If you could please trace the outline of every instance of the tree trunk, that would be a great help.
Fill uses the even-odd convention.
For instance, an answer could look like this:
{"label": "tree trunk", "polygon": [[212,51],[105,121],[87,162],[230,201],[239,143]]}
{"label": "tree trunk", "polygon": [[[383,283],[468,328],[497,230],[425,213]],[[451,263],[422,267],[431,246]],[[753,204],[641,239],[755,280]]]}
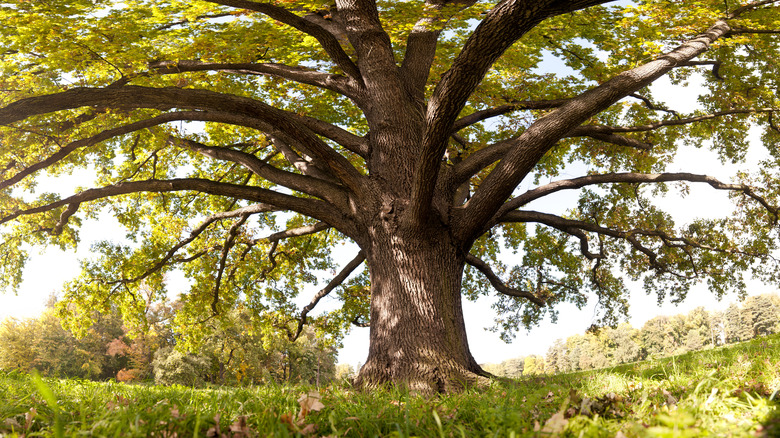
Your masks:
{"label": "tree trunk", "polygon": [[416,230],[409,232],[382,229],[373,233],[371,248],[366,251],[371,284],[370,339],[369,355],[355,382],[358,387],[371,388],[390,383],[406,387],[412,391],[420,393],[448,392],[460,390],[477,382],[487,375],[474,360],[469,350],[462,311],[461,290],[464,256],[452,242],[445,228],[434,230]]}

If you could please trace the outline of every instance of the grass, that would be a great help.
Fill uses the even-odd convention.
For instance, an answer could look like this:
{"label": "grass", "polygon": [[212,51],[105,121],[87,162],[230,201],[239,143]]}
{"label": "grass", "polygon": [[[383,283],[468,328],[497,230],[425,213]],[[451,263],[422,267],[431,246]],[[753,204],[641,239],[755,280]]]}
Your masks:
{"label": "grass", "polygon": [[776,335],[733,346],[606,369],[551,376],[539,376],[435,398],[422,398],[394,389],[364,393],[355,392],[345,385],[319,388],[267,385],[262,387],[201,389],[50,379],[16,373],[0,373],[0,436],[79,437],[83,436],[232,437],[262,436],[347,437],[530,437],[534,436],[587,437],[780,437],[780,409],[777,405],[780,387],[780,335]]}

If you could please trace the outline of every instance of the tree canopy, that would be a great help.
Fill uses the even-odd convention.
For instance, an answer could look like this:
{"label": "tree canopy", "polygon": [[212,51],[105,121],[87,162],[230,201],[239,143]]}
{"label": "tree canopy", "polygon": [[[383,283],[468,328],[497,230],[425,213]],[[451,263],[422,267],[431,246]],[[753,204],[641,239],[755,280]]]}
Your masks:
{"label": "tree canopy", "polygon": [[[611,2],[603,0],[437,0],[398,2],[363,0],[195,0],[39,0],[0,2],[0,216],[2,231],[0,287],[18,287],[30,244],[73,248],[84,220],[112,213],[126,229],[126,239],[110,238],[93,246],[96,257],[84,262],[82,274],[67,285],[61,310],[77,325],[114,302],[128,319],[142,319],[146,308],[166,296],[166,275],[180,269],[189,280],[175,324],[193,343],[203,338],[204,321],[224,317],[241,302],[258,327],[276,327],[296,339],[307,322],[321,333],[341,333],[353,324],[371,326],[371,349],[356,383],[365,387],[395,381],[423,391],[448,391],[485,375],[468,352],[460,296],[472,299],[497,292],[497,327],[506,333],[532,326],[562,303],[599,302],[599,324],[615,324],[628,310],[624,277],[643,281],[660,299],[682,300],[693,283],[706,282],[716,295],[743,290],[745,274],[776,283],[777,215],[778,67],[780,20],[777,0],[732,0]],[[653,204],[653,195],[667,191],[671,184],[700,184],[731,193],[737,211],[730,217],[675,224],[671,215]],[[710,175],[665,171],[681,145],[711,148],[725,162],[741,162],[749,147],[747,131],[760,128],[767,159],[735,181],[720,181]],[[682,87],[694,74],[703,77],[697,110],[687,113],[658,101],[649,85],[664,76]],[[43,176],[67,175],[85,168],[96,171],[95,185],[67,193],[41,193],[35,185]],[[576,191],[580,199],[563,215],[538,210],[538,201],[563,190]],[[333,277],[301,310],[293,300],[322,271]],[[328,294],[337,293],[344,306],[312,317],[308,314]],[[357,246],[352,259],[334,260],[332,251],[347,242]],[[501,248],[518,252],[516,260],[500,260]],[[368,270],[349,279],[364,262]]]}

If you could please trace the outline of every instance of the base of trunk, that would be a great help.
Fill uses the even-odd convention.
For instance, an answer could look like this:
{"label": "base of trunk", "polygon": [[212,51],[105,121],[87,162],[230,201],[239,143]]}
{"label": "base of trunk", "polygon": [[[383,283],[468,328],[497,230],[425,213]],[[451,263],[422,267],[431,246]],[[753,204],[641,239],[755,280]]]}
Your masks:
{"label": "base of trunk", "polygon": [[380,360],[373,360],[369,358],[368,362],[361,368],[354,382],[355,387],[362,390],[369,390],[382,387],[397,387],[416,394],[427,395],[460,392],[468,388],[483,386],[489,383],[491,375],[483,370],[478,365],[468,366],[463,366],[450,361],[414,360],[394,361],[394,363]]}

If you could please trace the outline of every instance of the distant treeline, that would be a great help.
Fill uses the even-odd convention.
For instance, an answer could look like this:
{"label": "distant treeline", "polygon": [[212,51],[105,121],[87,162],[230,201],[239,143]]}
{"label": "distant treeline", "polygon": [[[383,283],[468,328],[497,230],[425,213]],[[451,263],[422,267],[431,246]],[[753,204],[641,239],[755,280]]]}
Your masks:
{"label": "distant treeline", "polygon": [[635,361],[665,357],[748,340],[761,336],[780,332],[780,298],[775,293],[747,297],[741,306],[732,303],[724,312],[710,312],[699,306],[686,315],[659,316],[647,321],[641,329],[636,329],[626,323],[614,328],[607,327],[555,341],[544,357],[535,355],[510,359],[498,364],[486,364],[482,367],[489,372],[502,377],[515,377],[544,373],[548,374],[602,368]]}
{"label": "distant treeline", "polygon": [[[231,313],[228,324],[213,325],[204,331],[204,338],[196,350],[191,352],[176,348],[177,338],[169,323],[175,311],[176,304],[158,307],[147,316],[147,326],[142,330],[126,328],[118,312],[96,315],[93,324],[83,337],[78,338],[65,329],[51,302],[39,318],[23,319],[8,318],[0,323],[0,369],[30,371],[35,369],[44,376],[98,380],[115,379],[122,381],[154,381],[159,384],[180,384],[198,386],[206,383],[221,384],[257,384],[271,381],[322,384],[338,378],[336,364],[337,345],[318,338],[312,331],[305,331],[296,342],[289,342],[286,334],[272,331],[264,332],[249,328],[250,314],[239,309]],[[344,369],[341,374],[349,374],[352,369]]]}

